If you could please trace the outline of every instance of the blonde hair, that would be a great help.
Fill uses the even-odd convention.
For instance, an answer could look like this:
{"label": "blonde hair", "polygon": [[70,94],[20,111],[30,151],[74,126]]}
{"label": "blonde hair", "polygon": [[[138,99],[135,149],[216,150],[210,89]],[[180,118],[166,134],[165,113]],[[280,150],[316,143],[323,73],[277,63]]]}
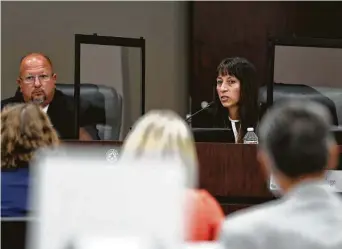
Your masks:
{"label": "blonde hair", "polygon": [[6,106],[1,113],[1,168],[15,168],[24,165],[31,161],[36,150],[42,147],[46,147],[59,144],[59,140],[56,132],[53,128],[48,116],[43,112],[39,106],[32,104],[15,104]]}
{"label": "blonde hair", "polygon": [[131,132],[127,136],[124,142],[121,154],[121,159],[129,158],[134,160],[138,160],[150,155],[155,159],[180,159],[181,163],[185,166],[188,173],[188,178],[190,182],[190,185],[197,185],[197,177],[198,163],[197,154],[192,134],[189,127],[181,117],[173,111],[165,110],[155,110],[150,111],[138,120],[133,127]]}

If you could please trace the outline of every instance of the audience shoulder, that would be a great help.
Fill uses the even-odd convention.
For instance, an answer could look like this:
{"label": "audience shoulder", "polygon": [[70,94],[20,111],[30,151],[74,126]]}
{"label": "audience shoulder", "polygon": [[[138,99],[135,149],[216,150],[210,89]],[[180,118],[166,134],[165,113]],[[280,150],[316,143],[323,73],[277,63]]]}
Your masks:
{"label": "audience shoulder", "polygon": [[[262,223],[261,219],[268,219],[265,216],[257,214],[257,210],[251,211],[245,211],[241,210],[227,216],[226,220],[223,222],[221,230],[218,237],[219,244],[224,248],[235,249],[247,249],[252,248],[256,249],[259,248],[258,243],[258,238],[262,236],[262,230],[257,229]],[[257,218],[260,219],[256,224],[255,219],[256,219],[255,215],[257,215]]]}
{"label": "audience shoulder", "polygon": [[222,229],[225,234],[229,233],[231,231],[235,231],[239,233],[254,233],[258,226],[263,226],[263,224],[267,223],[270,218],[274,215],[277,215],[277,210],[281,201],[282,200],[275,200],[277,201],[272,201],[268,203],[262,204],[245,209],[240,210],[235,212],[228,215],[224,222]]}

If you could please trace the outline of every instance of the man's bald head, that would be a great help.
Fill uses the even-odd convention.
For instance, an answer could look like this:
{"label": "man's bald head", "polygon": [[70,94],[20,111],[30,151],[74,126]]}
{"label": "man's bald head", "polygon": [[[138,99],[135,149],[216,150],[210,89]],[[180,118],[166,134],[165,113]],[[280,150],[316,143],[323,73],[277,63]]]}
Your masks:
{"label": "man's bald head", "polygon": [[21,72],[23,65],[27,63],[32,62],[32,60],[42,60],[46,62],[51,68],[52,71],[53,69],[53,65],[51,60],[48,56],[43,53],[37,52],[31,52],[22,57],[20,61],[20,72]]}
{"label": "man's bald head", "polygon": [[49,57],[42,53],[30,53],[21,58],[20,64],[19,75],[17,82],[19,85],[24,98],[25,102],[31,102],[39,104],[45,106],[49,104],[52,100],[55,92],[56,74],[53,72],[52,63]]}

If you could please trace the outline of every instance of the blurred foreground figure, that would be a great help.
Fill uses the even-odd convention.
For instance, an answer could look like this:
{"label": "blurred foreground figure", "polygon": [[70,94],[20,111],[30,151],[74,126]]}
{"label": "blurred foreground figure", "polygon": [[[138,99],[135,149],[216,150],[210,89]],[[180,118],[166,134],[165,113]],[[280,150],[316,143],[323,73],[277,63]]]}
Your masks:
{"label": "blurred foreground figure", "polygon": [[[179,160],[180,164],[187,168],[189,179],[189,187],[195,186],[197,181],[197,176],[198,166],[197,155],[191,131],[186,123],[175,113],[171,111],[151,111],[137,121],[132,130],[125,140],[121,154],[121,160],[130,160],[137,161],[148,158],[155,159],[162,161],[167,161],[168,159]],[[224,216],[222,209],[214,198],[205,190],[197,190],[189,189],[188,193],[189,205],[189,212],[188,216],[190,221],[187,239],[189,241],[196,241],[215,240],[220,229]]]}
{"label": "blurred foreground figure", "polygon": [[40,107],[34,104],[16,104],[18,105],[6,106],[1,113],[1,217],[15,217],[26,216],[27,212],[27,193],[29,186],[29,164],[33,157],[36,150],[40,148],[59,144],[58,137],[50,122],[49,118]]}
{"label": "blurred foreground figure", "polygon": [[335,249],[342,248],[342,198],[324,181],[326,169],[334,169],[338,162],[338,148],[332,134],[330,134],[330,121],[329,114],[321,105],[307,101],[294,101],[280,104],[272,108],[262,121],[260,126],[259,135],[260,148],[258,158],[267,178],[273,175],[284,196],[278,200],[231,215],[225,222],[220,237],[220,241],[223,247],[229,249],[322,249]]}

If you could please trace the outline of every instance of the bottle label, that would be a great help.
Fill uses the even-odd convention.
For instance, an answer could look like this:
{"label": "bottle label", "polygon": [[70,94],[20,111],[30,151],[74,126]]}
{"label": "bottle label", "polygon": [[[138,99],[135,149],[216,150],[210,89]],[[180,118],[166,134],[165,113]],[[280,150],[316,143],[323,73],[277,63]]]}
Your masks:
{"label": "bottle label", "polygon": [[258,141],[244,141],[244,144],[258,144]]}

